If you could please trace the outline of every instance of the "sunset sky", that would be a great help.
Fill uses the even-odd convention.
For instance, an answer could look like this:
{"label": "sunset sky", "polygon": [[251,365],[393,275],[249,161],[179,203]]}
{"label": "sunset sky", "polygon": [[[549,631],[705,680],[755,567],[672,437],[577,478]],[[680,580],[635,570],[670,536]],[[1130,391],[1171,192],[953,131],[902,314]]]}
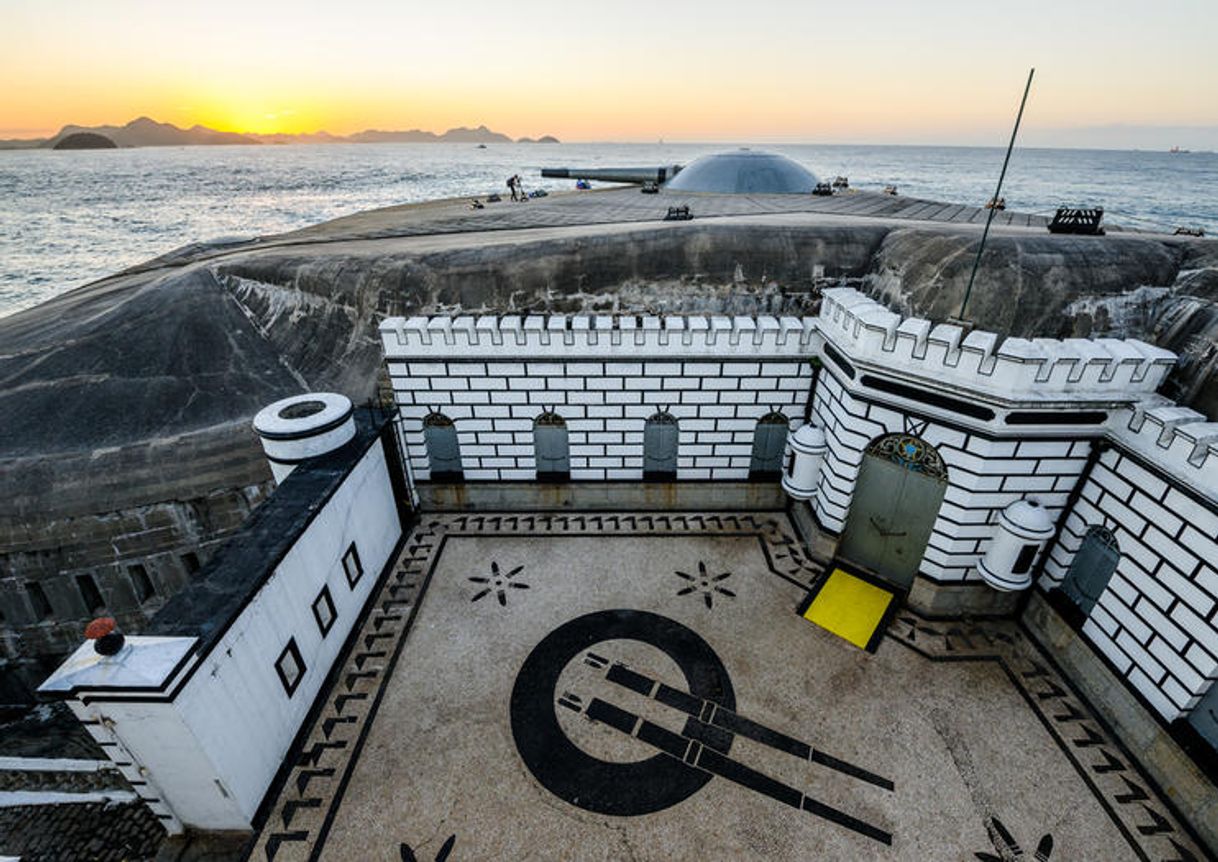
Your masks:
{"label": "sunset sky", "polygon": [[65,124],[120,124],[141,115],[187,127],[196,123],[230,131],[348,133],[368,128],[437,130],[481,123],[514,136],[552,134],[572,141],[772,141],[910,143],[1004,143],[1029,65],[1038,71],[1026,121],[1030,143],[1069,143],[1070,129],[1101,126],[1218,127],[1218,0],[1024,0],[1011,4],[980,0],[740,2],[715,0],[581,4],[567,0],[396,0],[207,0],[0,0],[0,138],[46,136]]}

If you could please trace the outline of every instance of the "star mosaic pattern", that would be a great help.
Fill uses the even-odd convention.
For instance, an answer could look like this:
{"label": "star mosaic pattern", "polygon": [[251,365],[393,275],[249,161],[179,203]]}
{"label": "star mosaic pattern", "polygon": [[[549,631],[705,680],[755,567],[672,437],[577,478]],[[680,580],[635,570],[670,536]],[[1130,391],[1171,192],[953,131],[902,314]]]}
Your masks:
{"label": "star mosaic pattern", "polygon": [[699,561],[697,567],[697,574],[693,575],[682,571],[675,571],[676,575],[690,584],[677,591],[678,596],[701,594],[708,610],[713,608],[713,599],[716,594],[732,598],[737,597],[735,592],[719,584],[731,576],[731,572],[726,572],[714,575],[709,574],[705,562]]}
{"label": "star mosaic pattern", "polygon": [[468,581],[485,586],[470,599],[472,603],[494,593],[500,606],[507,606],[507,590],[512,589],[522,590],[530,588],[528,584],[511,580],[523,570],[524,566],[518,566],[505,573],[500,568],[497,562],[491,561],[491,572],[489,576],[469,576]]}

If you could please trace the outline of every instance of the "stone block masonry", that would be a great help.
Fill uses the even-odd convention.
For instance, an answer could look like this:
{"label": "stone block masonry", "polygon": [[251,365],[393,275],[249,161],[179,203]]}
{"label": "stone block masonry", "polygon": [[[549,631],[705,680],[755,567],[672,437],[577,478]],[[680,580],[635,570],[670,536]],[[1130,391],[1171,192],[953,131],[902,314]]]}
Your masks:
{"label": "stone block masonry", "polygon": [[390,377],[402,417],[404,439],[416,479],[431,478],[423,428],[424,417],[437,412],[454,421],[466,481],[536,479],[533,422],[544,412],[557,413],[566,423],[571,480],[642,480],[647,418],[665,412],[676,418],[678,430],[677,480],[736,480],[748,478],[758,419],[772,412],[782,413],[793,426],[801,421],[811,382],[813,319],[721,317],[552,317],[546,318],[419,318],[387,320],[381,327]]}
{"label": "stone block masonry", "polygon": [[828,446],[812,507],[821,526],[837,533],[844,529],[866,445],[884,434],[911,434],[936,447],[948,470],[948,486],[920,568],[921,573],[937,583],[981,582],[975,567],[990,545],[1000,511],[1012,503],[1032,495],[1056,515],[1067,502],[1069,491],[1081,476],[1091,444],[1087,440],[1069,439],[1002,440],[960,426],[913,417],[852,393],[828,368],[820,375],[812,411],[813,422],[824,429]]}
{"label": "stone block masonry", "polygon": [[1081,631],[1120,676],[1143,697],[1166,722],[1185,716],[1218,679],[1218,502],[1212,498],[1216,489],[1211,485],[1209,498],[1196,492],[1122,443],[1124,435],[1118,435],[1114,445],[1105,451],[1083,485],[1079,500],[1066,518],[1058,543],[1051,549],[1039,587],[1046,592],[1062,585],[1089,529],[1098,526],[1110,531],[1120,550],[1116,568]]}
{"label": "stone block masonry", "polygon": [[[65,516],[34,524],[0,523],[0,635],[0,660],[12,663],[69,654],[79,643],[81,632],[89,620],[98,615],[113,615],[126,632],[140,632],[168,598],[190,583],[193,575],[243,522],[272,489],[268,483],[215,491],[204,496],[125,508],[98,515]],[[102,604],[93,607],[81,587],[92,583]],[[35,685],[44,673],[37,669],[28,681]]]}

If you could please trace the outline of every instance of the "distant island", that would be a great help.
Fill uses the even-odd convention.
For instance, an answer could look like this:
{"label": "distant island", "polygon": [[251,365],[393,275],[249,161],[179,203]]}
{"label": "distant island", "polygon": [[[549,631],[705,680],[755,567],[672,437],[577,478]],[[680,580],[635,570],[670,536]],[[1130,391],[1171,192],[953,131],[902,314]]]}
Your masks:
{"label": "distant island", "polygon": [[114,149],[118,146],[113,140],[103,135],[90,132],[76,132],[63,137],[54,144],[52,148],[58,150],[83,149]]}
{"label": "distant island", "polygon": [[367,130],[347,136],[334,135],[324,131],[296,134],[266,134],[223,132],[199,125],[187,129],[141,117],[121,126],[108,125],[89,127],[67,125],[50,138],[0,140],[0,149],[87,149],[120,147],[287,144],[300,143],[454,143],[481,144],[532,143],[560,143],[556,137],[546,135],[536,139],[524,137],[516,141],[483,125],[474,128],[458,127],[439,134],[417,129],[401,131]]}

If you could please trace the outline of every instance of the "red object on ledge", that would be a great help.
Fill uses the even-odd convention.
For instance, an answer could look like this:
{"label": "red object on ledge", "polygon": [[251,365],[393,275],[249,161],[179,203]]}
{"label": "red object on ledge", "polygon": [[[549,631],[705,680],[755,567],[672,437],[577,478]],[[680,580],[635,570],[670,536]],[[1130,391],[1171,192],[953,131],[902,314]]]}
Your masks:
{"label": "red object on ledge", "polygon": [[86,627],[84,633],[85,638],[91,640],[97,640],[113,632],[117,626],[115,619],[112,617],[102,617],[92,620]]}

